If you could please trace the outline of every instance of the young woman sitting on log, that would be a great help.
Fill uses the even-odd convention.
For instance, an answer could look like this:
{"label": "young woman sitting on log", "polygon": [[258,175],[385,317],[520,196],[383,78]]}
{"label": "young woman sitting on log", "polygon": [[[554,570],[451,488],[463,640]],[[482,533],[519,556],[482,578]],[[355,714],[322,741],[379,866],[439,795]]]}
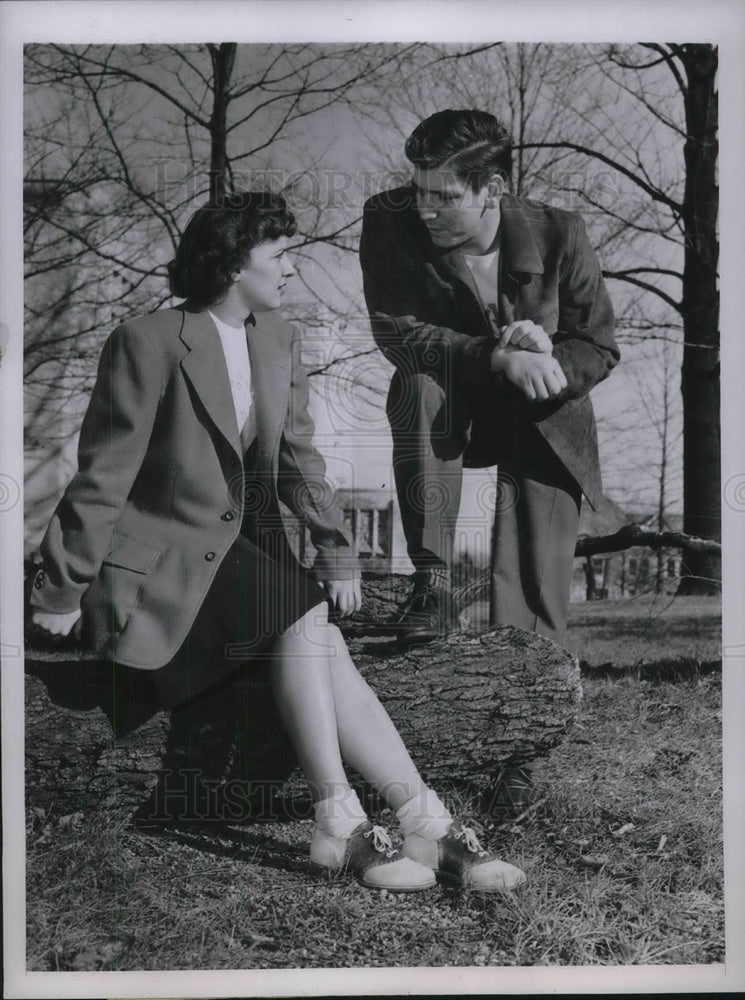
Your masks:
{"label": "young woman sitting on log", "polygon": [[[313,445],[306,376],[300,363],[297,331],[277,315],[287,282],[295,272],[287,251],[296,224],[282,197],[260,192],[229,196],[220,206],[205,205],[192,216],[170,267],[171,291],[185,303],[125,322],[107,340],[80,437],[78,470],[58,505],[42,543],[43,564],[32,585],[33,623],[54,635],[67,635],[80,617],[84,639],[113,664],[148,670],[164,704],[182,703],[228,675],[239,664],[269,655],[275,699],[313,795],[316,822],[310,849],[311,860],[327,869],[352,871],[369,887],[412,892],[433,886],[436,871],[473,890],[500,891],[523,882],[523,872],[483,851],[472,830],[455,821],[435,792],[425,785],[386,711],[355,668],[339,630],[327,620],[329,602],[344,616],[360,607],[359,572],[348,531],[325,478],[325,464]],[[404,835],[403,856],[393,851],[385,830],[370,823],[345,774],[343,759],[376,787],[399,818]],[[295,560],[281,522],[280,500],[305,521],[318,552],[313,576]]]}

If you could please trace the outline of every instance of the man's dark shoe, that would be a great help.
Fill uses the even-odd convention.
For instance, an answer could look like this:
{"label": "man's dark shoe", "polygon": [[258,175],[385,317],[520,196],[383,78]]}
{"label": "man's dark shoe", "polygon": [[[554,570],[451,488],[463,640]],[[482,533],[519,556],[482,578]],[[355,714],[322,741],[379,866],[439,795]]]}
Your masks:
{"label": "man's dark shoe", "polygon": [[404,605],[402,611],[394,623],[399,642],[409,645],[428,642],[446,635],[458,625],[451,592],[449,570],[443,568],[416,572],[414,580],[414,590]]}

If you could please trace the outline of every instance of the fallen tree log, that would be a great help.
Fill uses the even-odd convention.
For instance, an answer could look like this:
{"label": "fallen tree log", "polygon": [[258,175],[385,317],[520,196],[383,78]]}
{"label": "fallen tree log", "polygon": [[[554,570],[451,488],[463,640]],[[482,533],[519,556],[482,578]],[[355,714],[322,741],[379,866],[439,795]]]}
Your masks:
{"label": "fallen tree log", "polygon": [[[721,555],[721,543],[710,539],[704,539],[678,532],[668,531],[659,532],[646,529],[637,524],[627,524],[612,534],[601,536],[582,535],[578,537],[574,554],[576,558],[627,550],[638,546],[658,550],[668,548],[678,548],[684,551]],[[487,568],[481,571],[477,577],[454,592],[454,598],[457,610],[462,611],[472,603],[482,600],[488,600],[491,587],[491,571]]]}
{"label": "fallen tree log", "polygon": [[[26,785],[28,806],[69,814],[99,805],[132,811],[156,820],[213,817],[236,819],[273,812],[276,791],[294,771],[295,762],[273,705],[266,664],[248,666],[195,700],[168,712],[159,708],[151,696],[146,672],[115,669],[92,656],[69,647],[52,650],[30,649],[26,656]],[[481,633],[461,631],[440,641],[404,651],[379,627],[409,588],[405,577],[365,582],[365,609],[345,629],[355,662],[388,710],[422,772],[430,781],[462,781],[487,789],[501,768],[509,762],[526,762],[549,752],[565,736],[576,714],[581,693],[577,660],[549,639],[510,626]]]}

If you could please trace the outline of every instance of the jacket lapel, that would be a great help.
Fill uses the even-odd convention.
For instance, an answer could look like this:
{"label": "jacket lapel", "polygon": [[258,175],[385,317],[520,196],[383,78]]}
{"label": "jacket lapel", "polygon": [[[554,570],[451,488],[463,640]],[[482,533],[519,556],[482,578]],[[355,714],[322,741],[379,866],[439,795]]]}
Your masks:
{"label": "jacket lapel", "polygon": [[442,265],[445,271],[449,272],[450,276],[456,278],[465,284],[473,295],[478,299],[478,295],[476,285],[471,270],[465,262],[463,255],[458,249],[443,252],[441,256]]}
{"label": "jacket lapel", "polygon": [[195,312],[184,309],[184,318],[180,338],[190,350],[188,355],[181,360],[181,366],[213,422],[238,455],[242,458],[242,453],[226,362],[218,332],[206,311]]}
{"label": "jacket lapel", "polygon": [[501,221],[500,226],[499,306],[499,324],[505,325],[522,318],[529,313],[536,294],[535,283],[531,278],[544,272],[542,259],[520,202],[513,195],[504,194],[500,202]]}
{"label": "jacket lapel", "polygon": [[254,323],[247,325],[248,348],[252,375],[259,454],[268,462],[275,455],[278,438],[284,426],[288,403],[289,379],[288,369],[289,361],[286,340],[282,335],[281,325],[268,313],[257,313],[254,318]]}
{"label": "jacket lapel", "polygon": [[459,317],[466,328],[478,333],[479,325],[483,328],[483,332],[491,335],[492,327],[481,301],[472,273],[458,249],[439,253],[439,269],[441,276],[458,285],[465,286],[467,296],[459,295],[461,307],[467,306],[467,313]]}

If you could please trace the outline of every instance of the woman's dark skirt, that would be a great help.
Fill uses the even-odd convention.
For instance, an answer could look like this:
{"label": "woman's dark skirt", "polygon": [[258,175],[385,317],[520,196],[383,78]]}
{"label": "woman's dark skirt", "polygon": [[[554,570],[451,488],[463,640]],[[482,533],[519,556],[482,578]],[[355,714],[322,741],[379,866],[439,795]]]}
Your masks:
{"label": "woman's dark skirt", "polygon": [[283,530],[274,529],[253,540],[241,533],[223,560],[185,641],[172,660],[164,667],[152,673],[152,681],[157,695],[165,705],[174,705],[189,699],[222,680],[240,666],[269,654],[276,638],[313,608],[326,603],[326,595],[309,573],[295,559]]}

